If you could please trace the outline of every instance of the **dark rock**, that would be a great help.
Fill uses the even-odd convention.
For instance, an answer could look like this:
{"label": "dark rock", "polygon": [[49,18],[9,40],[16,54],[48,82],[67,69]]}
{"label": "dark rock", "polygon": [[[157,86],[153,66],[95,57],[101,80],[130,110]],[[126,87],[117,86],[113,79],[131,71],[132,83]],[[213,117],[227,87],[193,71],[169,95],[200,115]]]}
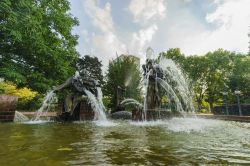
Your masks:
{"label": "dark rock", "polygon": [[118,112],[112,113],[111,116],[112,119],[116,119],[131,120],[132,118],[132,113],[127,111],[120,111]]}

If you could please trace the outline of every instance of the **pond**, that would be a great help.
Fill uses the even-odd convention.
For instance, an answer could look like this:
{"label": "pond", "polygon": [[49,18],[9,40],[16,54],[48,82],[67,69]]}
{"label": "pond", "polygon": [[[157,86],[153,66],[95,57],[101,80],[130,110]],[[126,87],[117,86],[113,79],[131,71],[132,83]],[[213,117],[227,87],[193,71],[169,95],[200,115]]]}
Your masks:
{"label": "pond", "polygon": [[0,165],[54,165],[52,166],[61,165],[174,165],[219,164],[250,164],[250,124],[244,123],[202,119],[190,118],[174,118],[167,121],[144,122],[118,121],[114,121],[111,123],[105,124],[94,122],[86,122],[66,123],[52,122],[30,123],[25,124],[5,123],[0,123]]}

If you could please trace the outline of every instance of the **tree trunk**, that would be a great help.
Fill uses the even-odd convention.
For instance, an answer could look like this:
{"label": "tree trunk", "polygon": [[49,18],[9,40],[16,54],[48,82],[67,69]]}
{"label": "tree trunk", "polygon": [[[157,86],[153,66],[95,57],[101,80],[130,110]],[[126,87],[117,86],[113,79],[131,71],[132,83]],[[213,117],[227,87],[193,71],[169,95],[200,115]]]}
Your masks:
{"label": "tree trunk", "polygon": [[213,98],[211,97],[210,96],[208,100],[210,108],[210,112],[212,112],[212,114],[214,110],[213,103]]}

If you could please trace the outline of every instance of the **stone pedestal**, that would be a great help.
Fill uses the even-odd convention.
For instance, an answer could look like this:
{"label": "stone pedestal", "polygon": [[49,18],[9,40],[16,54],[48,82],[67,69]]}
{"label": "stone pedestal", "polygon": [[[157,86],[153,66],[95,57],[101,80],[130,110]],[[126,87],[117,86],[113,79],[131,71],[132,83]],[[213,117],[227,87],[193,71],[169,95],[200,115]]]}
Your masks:
{"label": "stone pedestal", "polygon": [[18,99],[16,96],[2,95],[0,95],[0,122],[12,122],[14,120],[15,112],[16,107]]}
{"label": "stone pedestal", "polygon": [[84,99],[79,103],[78,104],[74,110],[72,114],[68,112],[65,112],[64,108],[64,104],[63,103],[59,104],[58,108],[57,119],[60,121],[78,121],[82,120],[83,121],[90,120],[94,120],[95,113],[94,112],[91,106],[88,102],[88,101]]}
{"label": "stone pedestal", "polygon": [[87,100],[83,100],[80,104],[80,112],[79,110],[80,114],[79,112],[80,120],[86,121],[84,120],[94,120],[95,113],[94,112],[91,106],[88,102]]}
{"label": "stone pedestal", "polygon": [[[162,119],[161,120],[172,118],[173,116],[177,116],[178,114],[172,112],[167,110],[147,110],[146,113],[146,120],[149,121]],[[143,110],[133,110],[132,113],[132,120],[135,121],[140,121],[144,120],[145,114]]]}

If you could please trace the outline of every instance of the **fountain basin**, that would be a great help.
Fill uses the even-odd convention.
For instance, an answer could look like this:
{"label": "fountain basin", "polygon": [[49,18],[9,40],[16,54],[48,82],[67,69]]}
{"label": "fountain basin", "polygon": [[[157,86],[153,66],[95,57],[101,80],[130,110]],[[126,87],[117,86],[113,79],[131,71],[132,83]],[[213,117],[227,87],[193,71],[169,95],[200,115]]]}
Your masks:
{"label": "fountain basin", "polygon": [[243,116],[227,115],[221,115],[205,114],[196,114],[197,117],[207,119],[216,119],[229,121],[244,122],[250,123],[250,116]]}
{"label": "fountain basin", "polygon": [[16,105],[17,105],[18,97],[14,96],[6,95],[0,95],[0,122],[12,122],[14,120]]}
{"label": "fountain basin", "polygon": [[[146,121],[160,120],[169,119],[173,117],[177,117],[181,116],[181,114],[177,112],[172,112],[168,110],[162,109],[155,109],[147,110],[146,112],[146,116],[145,115],[144,110],[138,109],[134,109],[132,112],[132,120],[135,121],[139,121],[148,120]],[[145,117],[147,118],[145,120],[144,117]]]}
{"label": "fountain basin", "polygon": [[0,137],[1,143],[0,154],[0,161],[1,165],[15,166],[18,165],[111,165],[250,165],[250,127],[249,123],[244,123],[206,119],[186,118],[173,118],[165,121],[140,122],[122,121],[113,121],[117,125],[108,127],[100,125],[90,121],[79,123],[56,123],[56,122],[33,124],[24,124],[4,123],[0,124]]}

